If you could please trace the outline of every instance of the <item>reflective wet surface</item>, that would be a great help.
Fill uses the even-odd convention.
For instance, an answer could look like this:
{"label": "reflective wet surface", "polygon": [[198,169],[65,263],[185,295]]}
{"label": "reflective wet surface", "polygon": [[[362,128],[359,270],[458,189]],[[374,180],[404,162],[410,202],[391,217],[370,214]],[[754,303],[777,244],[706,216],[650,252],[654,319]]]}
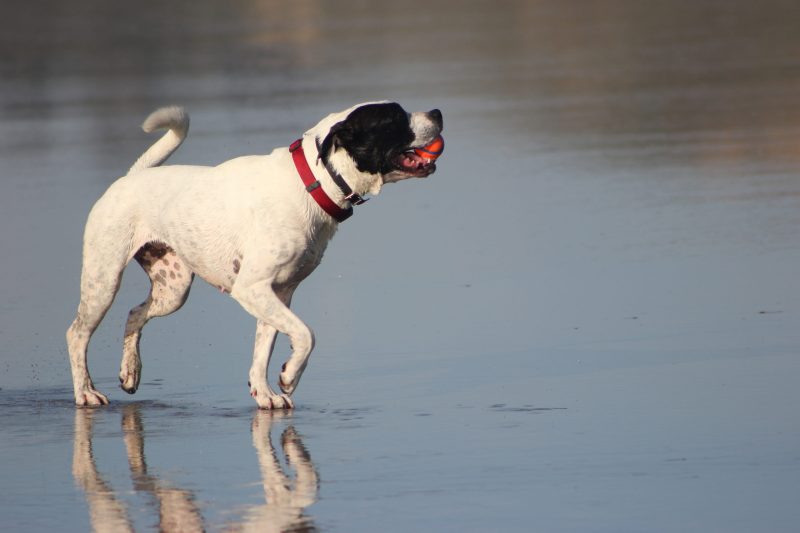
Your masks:
{"label": "reflective wet surface", "polygon": [[[800,376],[800,105],[800,7],[788,1],[455,2],[383,4],[348,2],[153,2],[7,3],[0,24],[0,431],[0,529],[12,531],[238,530],[313,531],[794,531],[800,518],[795,495],[800,473],[797,381]],[[137,128],[147,113],[164,104],[184,104],[192,115],[192,130],[172,162],[209,164],[287,144],[326,114],[372,99],[395,99],[411,110],[442,109],[447,148],[433,177],[388,186],[341,227],[320,268],[299,288],[292,306],[315,331],[318,343],[289,415],[257,411],[246,386],[255,322],[231,299],[199,281],[181,312],[148,324],[142,341],[143,379],[135,397],[118,389],[117,376],[125,316],[147,293],[146,277],[135,267],[126,273],[118,298],[91,343],[91,373],[113,404],[98,410],[75,410],[63,334],[77,306],[82,226],[94,200],[153,141]],[[290,348],[283,338],[276,349],[274,377]]]}

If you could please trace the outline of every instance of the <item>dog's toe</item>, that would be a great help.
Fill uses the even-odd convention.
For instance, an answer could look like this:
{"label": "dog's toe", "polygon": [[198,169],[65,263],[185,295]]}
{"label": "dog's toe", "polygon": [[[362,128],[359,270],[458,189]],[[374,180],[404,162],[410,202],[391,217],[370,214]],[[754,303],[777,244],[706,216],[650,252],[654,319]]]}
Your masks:
{"label": "dog's toe", "polygon": [[133,394],[137,391],[138,387],[136,386],[135,382],[131,383],[133,381],[129,379],[125,380],[121,379],[120,388],[124,391],[129,394]]}
{"label": "dog's toe", "polygon": [[259,389],[255,387],[251,387],[250,395],[256,402],[260,409],[269,410],[293,409],[294,405],[290,397],[284,394],[277,394],[271,390]]}
{"label": "dog's toe", "polygon": [[129,394],[134,394],[138,389],[139,382],[139,378],[140,374],[137,372],[125,372],[120,374],[119,378],[120,382],[120,388]]}
{"label": "dog's toe", "polygon": [[279,386],[284,393],[288,395],[294,391],[296,387],[296,382],[292,381],[284,380],[284,373],[281,373],[278,382]]}
{"label": "dog's toe", "polygon": [[293,403],[290,397],[284,394],[280,394],[282,395],[277,395],[272,398],[273,409],[293,409],[294,407]]}
{"label": "dog's toe", "polygon": [[92,407],[95,406],[108,405],[109,401],[106,396],[93,389],[89,389],[76,396],[76,406],[88,406]]}
{"label": "dog's toe", "polygon": [[275,407],[274,406],[272,401],[270,397],[259,399],[257,397],[253,397],[255,398],[259,408],[262,409],[267,410],[271,410]]}

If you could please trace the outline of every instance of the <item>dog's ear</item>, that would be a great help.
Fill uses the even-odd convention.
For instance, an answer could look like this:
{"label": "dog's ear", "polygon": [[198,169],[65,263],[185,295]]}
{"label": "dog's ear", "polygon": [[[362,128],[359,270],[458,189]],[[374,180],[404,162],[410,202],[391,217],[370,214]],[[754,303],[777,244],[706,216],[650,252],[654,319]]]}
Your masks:
{"label": "dog's ear", "polygon": [[331,150],[335,150],[344,145],[352,138],[352,132],[350,127],[345,120],[332,126],[328,134],[319,146],[319,156],[325,160],[329,157]]}

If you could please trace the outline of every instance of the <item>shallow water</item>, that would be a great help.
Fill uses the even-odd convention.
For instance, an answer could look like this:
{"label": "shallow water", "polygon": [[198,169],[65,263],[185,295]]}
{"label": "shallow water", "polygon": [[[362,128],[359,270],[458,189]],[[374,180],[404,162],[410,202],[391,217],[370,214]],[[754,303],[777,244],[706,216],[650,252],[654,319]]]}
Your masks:
{"label": "shallow water", "polygon": [[[177,530],[180,522],[189,530],[410,531],[794,531],[800,516],[794,495],[799,479],[800,286],[796,277],[800,256],[800,36],[795,29],[800,9],[794,2],[673,1],[420,3],[384,5],[361,2],[149,2],[119,5],[96,1],[75,4],[11,2],[0,21],[0,394],[0,530]],[[90,348],[92,374],[113,405],[101,410],[74,409],[63,333],[77,306],[82,225],[94,200],[153,141],[136,127],[155,106],[179,102],[192,113],[192,132],[172,161],[209,164],[287,144],[324,115],[367,99],[397,99],[408,109],[443,109],[447,147],[437,173],[427,180],[389,186],[341,227],[322,265],[298,291],[293,306],[317,334],[317,347],[289,415],[258,412],[245,387],[255,322],[230,299],[197,281],[182,312],[148,324],[142,343],[144,377],[135,397],[116,388],[124,317],[146,295],[146,278],[133,267]],[[280,340],[273,375],[289,349]]]}

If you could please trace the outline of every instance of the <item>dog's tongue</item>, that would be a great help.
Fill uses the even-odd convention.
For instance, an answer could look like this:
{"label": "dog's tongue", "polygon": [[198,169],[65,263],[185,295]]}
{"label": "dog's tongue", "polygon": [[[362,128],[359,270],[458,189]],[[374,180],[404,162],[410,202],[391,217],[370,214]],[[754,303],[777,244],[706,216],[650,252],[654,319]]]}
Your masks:
{"label": "dog's tongue", "polygon": [[401,159],[401,163],[404,168],[411,170],[415,170],[431,162],[429,160],[424,158],[412,151],[403,154],[403,158]]}

